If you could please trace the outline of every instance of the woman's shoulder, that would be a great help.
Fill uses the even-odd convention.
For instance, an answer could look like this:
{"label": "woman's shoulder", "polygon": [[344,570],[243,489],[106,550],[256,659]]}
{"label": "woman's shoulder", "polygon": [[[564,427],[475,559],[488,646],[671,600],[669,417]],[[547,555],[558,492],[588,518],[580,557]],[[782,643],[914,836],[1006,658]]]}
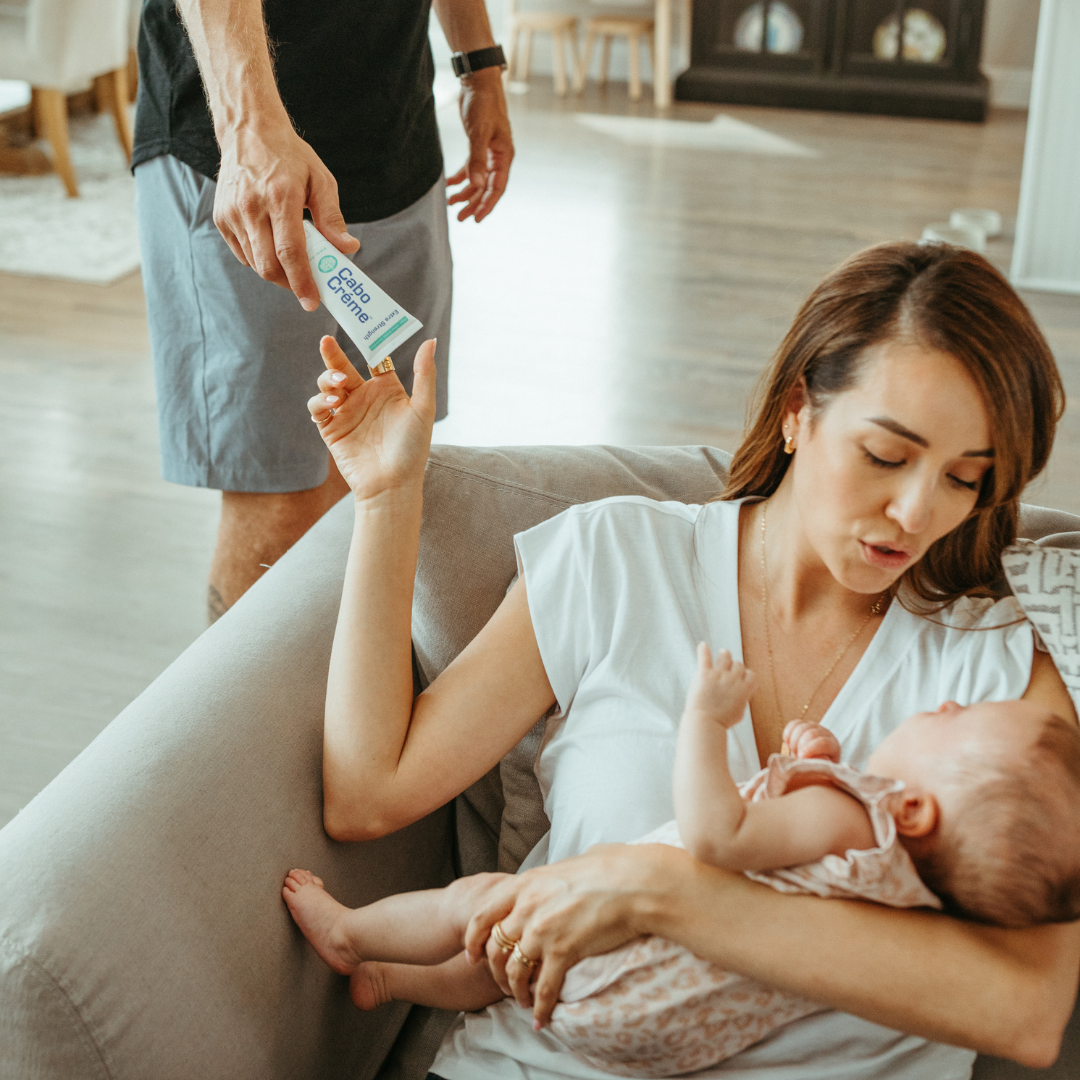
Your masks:
{"label": "woman's shoulder", "polygon": [[566,517],[599,520],[651,520],[659,522],[670,521],[677,526],[680,522],[694,524],[704,507],[699,504],[689,504],[677,501],[663,501],[636,495],[618,495],[572,506],[562,512]]}
{"label": "woman's shoulder", "polygon": [[714,551],[716,538],[725,534],[721,522],[737,508],[731,503],[688,504],[675,501],[661,501],[641,496],[616,496],[572,506],[514,538],[521,563],[577,565],[581,573],[587,565],[589,578],[630,577],[641,580],[673,575],[688,580],[704,551]]}
{"label": "woman's shoulder", "polygon": [[551,536],[560,535],[566,538],[574,537],[581,542],[602,543],[606,540],[622,545],[652,536],[690,542],[706,507],[676,501],[660,501],[643,496],[621,495],[571,506],[531,529]]}
{"label": "woman's shoulder", "polygon": [[934,687],[940,700],[954,699],[959,701],[1002,700],[1021,696],[1030,677],[1034,645],[1031,626],[1014,598],[994,599],[963,597],[940,611],[924,616],[904,612],[910,632],[893,639],[905,683],[915,682],[926,688]]}

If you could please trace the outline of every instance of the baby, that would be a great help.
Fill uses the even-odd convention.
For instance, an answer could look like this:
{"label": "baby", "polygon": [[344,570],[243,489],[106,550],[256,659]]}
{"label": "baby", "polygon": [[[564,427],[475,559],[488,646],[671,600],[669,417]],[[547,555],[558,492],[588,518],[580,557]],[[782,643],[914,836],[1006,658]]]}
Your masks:
{"label": "baby", "polygon": [[[727,730],[742,719],[755,677],[723,650],[714,662],[704,643],[678,732],[674,788],[677,819],[636,842],[681,845],[703,862],[744,873],[781,891],[863,899],[899,907],[924,906],[999,926],[1018,927],[1080,919],[1080,868],[1075,845],[1060,842],[1074,828],[1080,800],[1080,728],[1038,706],[1020,701],[961,706],[953,702],[906,719],[872,754],[866,774],[840,764],[836,737],[819,725],[795,720],[784,729],[785,754],[772,755],[765,769],[737,788],[727,762]],[[626,1076],[672,1076],[705,1068],[736,1054],[777,1028],[822,1007],[724,970],[663,939],[646,936],[611,952],[582,960],[568,971],[550,1029],[572,1052],[596,1067]],[[292,870],[282,892],[297,925],[333,970],[350,975],[353,1001],[366,1010],[392,999],[468,1012],[503,998],[486,964],[471,964],[462,950],[465,928],[496,874],[462,878],[446,888],[397,895],[351,911],[333,899],[309,871]]]}

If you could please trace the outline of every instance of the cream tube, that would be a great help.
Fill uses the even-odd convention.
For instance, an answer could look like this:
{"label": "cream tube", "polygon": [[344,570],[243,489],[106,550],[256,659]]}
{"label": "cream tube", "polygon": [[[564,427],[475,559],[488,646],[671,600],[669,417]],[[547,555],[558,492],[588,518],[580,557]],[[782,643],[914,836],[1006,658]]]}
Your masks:
{"label": "cream tube", "polygon": [[309,220],[303,222],[309,263],[321,301],[357,346],[368,365],[374,366],[422,328],[423,324],[389,296],[365,273],[321,235]]}

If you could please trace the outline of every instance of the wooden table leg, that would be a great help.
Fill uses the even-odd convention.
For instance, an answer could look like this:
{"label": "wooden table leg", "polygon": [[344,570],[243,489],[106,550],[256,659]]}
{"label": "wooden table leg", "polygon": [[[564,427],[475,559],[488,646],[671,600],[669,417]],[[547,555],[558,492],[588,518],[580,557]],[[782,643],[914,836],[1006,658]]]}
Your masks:
{"label": "wooden table leg", "polygon": [[53,150],[54,165],[63,182],[69,197],[78,197],[78,189],[76,175],[69,156],[69,146],[66,96],[62,90],[49,88],[35,88],[34,99],[37,127],[39,132],[50,142]]}
{"label": "wooden table leg", "polygon": [[654,102],[657,109],[665,109],[671,106],[672,100],[672,93],[670,63],[672,30],[671,23],[671,0],[655,0],[655,41],[653,78],[654,82]]}

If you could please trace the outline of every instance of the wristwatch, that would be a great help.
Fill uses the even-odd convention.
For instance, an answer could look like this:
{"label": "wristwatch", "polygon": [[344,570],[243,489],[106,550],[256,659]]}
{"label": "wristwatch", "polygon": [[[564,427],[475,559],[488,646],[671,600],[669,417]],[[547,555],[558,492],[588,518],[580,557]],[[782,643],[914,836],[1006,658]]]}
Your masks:
{"label": "wristwatch", "polygon": [[458,52],[452,54],[451,61],[454,73],[461,78],[490,67],[506,68],[506,60],[501,44],[466,53]]}

